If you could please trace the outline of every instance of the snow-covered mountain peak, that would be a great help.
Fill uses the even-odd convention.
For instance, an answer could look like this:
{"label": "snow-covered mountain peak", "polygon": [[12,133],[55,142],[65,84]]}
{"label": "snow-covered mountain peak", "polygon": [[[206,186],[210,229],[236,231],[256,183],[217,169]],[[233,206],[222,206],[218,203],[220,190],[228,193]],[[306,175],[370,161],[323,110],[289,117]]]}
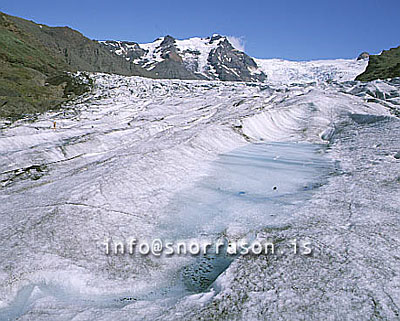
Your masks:
{"label": "snow-covered mountain peak", "polygon": [[150,71],[154,72],[154,76],[158,78],[196,79],[211,80],[219,80],[260,82],[265,81],[266,76],[262,71],[254,72],[257,66],[253,59],[233,46],[227,37],[218,34],[214,34],[210,37],[203,38],[197,37],[179,40],[169,35],[157,39],[150,43],[139,44],[130,42],[116,41],[102,41],[101,43],[117,54],[123,56],[134,64],[139,65]]}

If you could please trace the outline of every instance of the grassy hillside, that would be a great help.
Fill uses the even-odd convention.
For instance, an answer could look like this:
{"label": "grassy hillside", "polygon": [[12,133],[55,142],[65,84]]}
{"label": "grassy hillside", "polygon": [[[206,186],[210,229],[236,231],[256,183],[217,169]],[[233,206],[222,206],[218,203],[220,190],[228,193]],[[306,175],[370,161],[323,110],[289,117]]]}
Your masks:
{"label": "grassy hillside", "polygon": [[389,78],[400,77],[400,45],[399,47],[384,51],[379,55],[370,55],[368,65],[364,73],[357,76],[356,80],[365,81],[369,81],[377,79],[385,79]]}
{"label": "grassy hillside", "polygon": [[125,75],[138,75],[150,77],[153,75],[141,68],[110,52],[98,43],[85,37],[80,33],[67,27],[50,27],[5,14],[0,12],[0,117],[18,118],[26,114],[41,112],[56,108],[65,101],[88,90],[89,86],[64,72],[85,71],[109,72]]}

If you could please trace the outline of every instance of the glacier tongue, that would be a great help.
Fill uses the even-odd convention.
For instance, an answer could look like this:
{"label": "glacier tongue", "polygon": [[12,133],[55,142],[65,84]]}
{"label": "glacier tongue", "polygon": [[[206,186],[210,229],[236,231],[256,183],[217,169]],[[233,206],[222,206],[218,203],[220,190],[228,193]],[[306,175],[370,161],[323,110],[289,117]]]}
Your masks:
{"label": "glacier tongue", "polygon": [[255,59],[259,69],[267,75],[267,83],[274,85],[286,85],[292,83],[306,83],[315,82],[338,81],[350,81],[355,79],[360,74],[364,72],[368,64],[368,60],[345,59],[325,60],[303,61],[291,61],[279,59]]}
{"label": "glacier tongue", "polygon": [[[105,256],[103,242],[108,236],[116,240],[132,236],[143,239],[157,238],[160,224],[174,196],[189,190],[208,175],[219,155],[253,143],[282,142],[332,143],[330,157],[344,160],[343,169],[346,174],[331,178],[326,188],[296,213],[305,215],[297,222],[306,222],[310,230],[310,235],[298,225],[282,236],[308,236],[333,250],[327,234],[318,237],[323,229],[340,239],[345,236],[354,242],[355,249],[371,246],[367,241],[337,232],[358,222],[365,223],[361,216],[347,217],[346,207],[351,202],[352,212],[365,211],[372,222],[379,222],[379,213],[385,213],[384,223],[391,227],[394,219],[389,213],[399,207],[395,197],[398,190],[393,174],[399,168],[392,155],[396,147],[396,124],[389,115],[398,113],[400,84],[397,80],[368,83],[344,82],[280,85],[278,89],[262,84],[228,83],[201,81],[157,80],[101,74],[93,74],[97,87],[92,94],[61,110],[39,116],[34,121],[22,120],[10,125],[2,123],[0,138],[0,205],[2,250],[0,254],[0,315],[19,315],[23,319],[50,319],[56,315],[61,319],[72,320],[77,314],[83,319],[152,319],[177,302],[166,296],[151,302],[135,301],[133,297],[154,291],[154,284],[165,289],[172,281],[166,278],[191,262],[190,258],[174,257],[167,261],[148,256]],[[238,311],[248,311],[246,304],[261,306],[253,312],[263,314],[262,302],[277,302],[271,291],[253,287],[251,280],[270,263],[261,258],[237,260],[218,280],[222,291],[215,296],[206,294],[182,298],[170,312],[170,318],[195,318],[199,304],[206,304],[200,314],[205,317],[226,309],[229,304]],[[362,292],[365,297],[371,296],[390,309],[389,300],[375,287],[388,285],[383,277],[382,282]],[[373,188],[380,186],[384,191],[372,205],[363,199],[363,182]],[[330,274],[326,260],[323,265],[312,264],[313,282],[318,283],[318,271],[321,266],[328,279],[336,280],[337,276]],[[300,305],[301,294],[286,289],[280,295],[292,300],[290,312]],[[281,274],[293,268],[290,260],[278,260],[274,267]],[[368,120],[349,114],[384,116],[382,129],[378,126],[381,122],[372,117]],[[386,196],[394,205],[389,209],[376,205]],[[364,255],[360,272],[369,267],[378,274],[378,267],[369,265]],[[394,302],[398,302],[395,287],[387,287]],[[382,152],[375,153],[371,144],[384,144]],[[386,250],[381,237],[370,241]],[[335,218],[334,202],[337,198],[341,213]],[[391,258],[383,273],[396,268]],[[294,264],[301,269],[306,267],[299,258]],[[389,183],[393,192],[391,197],[385,186]],[[277,286],[282,285],[276,275],[273,279]],[[373,185],[373,178],[378,178],[381,185]],[[262,238],[263,229],[260,225],[257,231]],[[115,303],[113,299],[126,297],[123,301]],[[349,193],[349,203],[341,188]],[[378,259],[388,257],[374,252]],[[76,304],[76,298],[89,304]],[[363,235],[369,230],[355,229]],[[311,300],[313,292],[308,292],[307,300]],[[62,295],[71,299],[60,302]],[[349,281],[346,285],[354,287],[355,283]],[[353,181],[352,176],[358,177],[359,183]],[[376,136],[368,134],[371,127]],[[349,296],[343,291],[343,301]],[[358,259],[356,254],[345,254]],[[294,276],[289,283],[296,284]],[[264,276],[265,283],[271,278]],[[352,185],[358,188],[351,192]]]}

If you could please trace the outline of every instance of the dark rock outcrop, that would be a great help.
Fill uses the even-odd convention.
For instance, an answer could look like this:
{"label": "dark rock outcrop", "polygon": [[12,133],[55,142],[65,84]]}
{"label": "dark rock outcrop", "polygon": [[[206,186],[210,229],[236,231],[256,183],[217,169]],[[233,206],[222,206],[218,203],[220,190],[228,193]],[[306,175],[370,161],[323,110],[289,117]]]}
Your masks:
{"label": "dark rock outcrop", "polygon": [[146,51],[140,47],[137,43],[128,41],[121,41],[108,40],[101,43],[108,48],[113,48],[114,46],[115,50],[120,50],[124,53],[124,57],[128,58],[132,61],[141,57],[146,53]]}
{"label": "dark rock outcrop", "polygon": [[[234,49],[227,39],[220,42],[218,47],[212,50],[209,55],[208,60],[210,64],[215,70],[220,80],[229,81],[262,81],[266,80],[266,76],[264,73],[254,74],[251,73],[251,67],[255,70],[257,66],[253,59],[244,53],[236,49]],[[211,41],[213,41],[212,37]]]}
{"label": "dark rock outcrop", "polygon": [[369,54],[368,52],[363,52],[358,56],[357,60],[361,60],[368,59],[370,55]]}
{"label": "dark rock outcrop", "polygon": [[369,55],[369,62],[365,72],[357,76],[356,80],[365,81],[369,81],[377,79],[384,79],[391,78],[400,77],[400,46],[389,50],[385,50],[379,55]]}

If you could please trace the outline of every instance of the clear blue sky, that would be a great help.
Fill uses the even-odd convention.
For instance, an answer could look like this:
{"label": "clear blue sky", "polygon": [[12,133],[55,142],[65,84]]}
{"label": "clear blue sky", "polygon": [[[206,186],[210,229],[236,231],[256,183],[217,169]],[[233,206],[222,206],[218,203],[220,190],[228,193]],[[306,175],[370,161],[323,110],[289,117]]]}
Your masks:
{"label": "clear blue sky", "polygon": [[400,45],[400,0],[303,0],[225,1],[153,0],[132,1],[70,0],[66,1],[52,0],[0,0],[0,11],[52,26],[69,26],[80,31],[89,38],[98,39],[132,40],[140,43],[150,42],[160,36],[168,34],[180,39],[195,36],[207,36],[217,33],[241,37],[245,42],[246,52],[252,56],[262,58],[282,58],[294,60],[302,60],[334,58],[353,58],[363,51],[374,53]]}

